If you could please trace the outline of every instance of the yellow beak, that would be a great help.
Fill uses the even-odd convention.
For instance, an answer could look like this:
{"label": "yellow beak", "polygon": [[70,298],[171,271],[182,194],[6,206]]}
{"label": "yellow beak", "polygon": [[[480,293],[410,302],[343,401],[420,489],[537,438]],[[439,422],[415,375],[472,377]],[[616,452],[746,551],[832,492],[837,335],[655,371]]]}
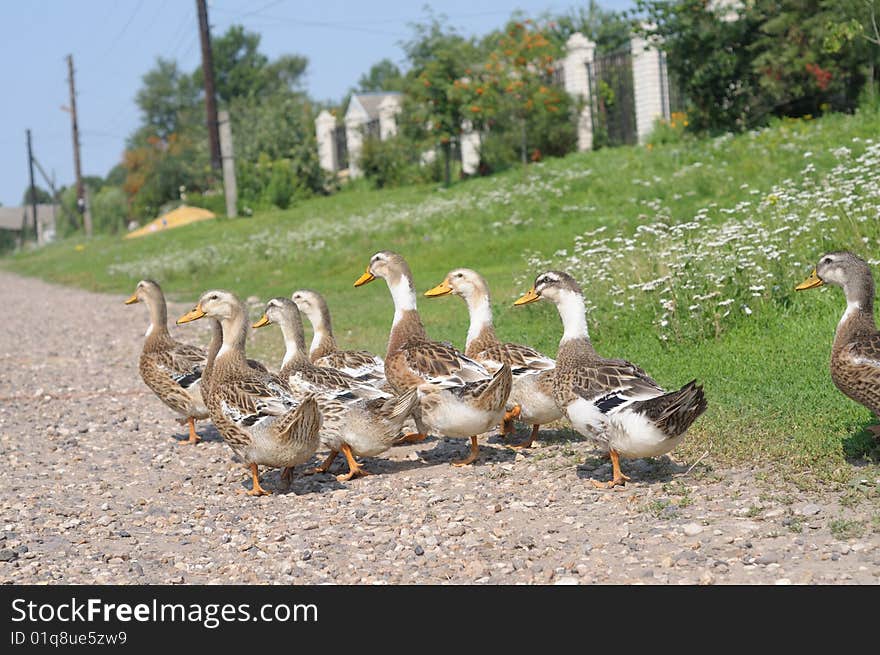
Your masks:
{"label": "yellow beak", "polygon": [[816,269],[813,269],[809,277],[801,283],[795,287],[796,291],[805,290],[821,286],[824,284],[824,281],[818,277]]}
{"label": "yellow beak", "polygon": [[522,305],[530,303],[539,300],[540,296],[536,292],[533,286],[527,293],[514,302],[514,305]]}
{"label": "yellow beak", "polygon": [[256,322],[251,326],[254,328],[260,328],[270,324],[271,322],[265,314]]}
{"label": "yellow beak", "polygon": [[139,301],[135,291],[128,299],[124,301],[124,304],[128,305],[136,303],[140,302]]}
{"label": "yellow beak", "polygon": [[196,320],[206,316],[206,314],[201,308],[198,304],[194,309],[189,312],[178,318],[176,322],[178,325]]}
{"label": "yellow beak", "polygon": [[368,266],[365,273],[359,277],[357,281],[354,284],[355,287],[358,287],[373,281],[375,277],[370,271]]}
{"label": "yellow beak", "polygon": [[454,291],[448,282],[448,280],[444,280],[443,282],[431,289],[425,292],[424,295],[428,297],[434,297],[446,295]]}

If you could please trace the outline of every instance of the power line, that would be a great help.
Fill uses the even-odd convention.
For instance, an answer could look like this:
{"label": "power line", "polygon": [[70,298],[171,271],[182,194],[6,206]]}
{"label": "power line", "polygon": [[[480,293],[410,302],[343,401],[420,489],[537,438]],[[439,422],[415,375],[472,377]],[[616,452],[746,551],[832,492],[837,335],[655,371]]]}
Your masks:
{"label": "power line", "polygon": [[117,34],[101,57],[102,60],[106,60],[108,56],[112,51],[116,45],[122,38],[130,25],[139,11],[143,3],[143,0],[139,0],[133,12],[132,12],[120,31]]}

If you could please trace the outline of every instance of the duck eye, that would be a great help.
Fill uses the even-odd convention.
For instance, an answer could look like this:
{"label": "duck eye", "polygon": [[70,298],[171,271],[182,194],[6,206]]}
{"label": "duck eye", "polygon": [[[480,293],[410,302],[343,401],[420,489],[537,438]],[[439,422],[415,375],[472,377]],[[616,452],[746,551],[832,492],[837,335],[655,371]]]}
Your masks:
{"label": "duck eye", "polygon": [[831,258],[827,257],[826,257],[821,263],[826,265],[832,263],[832,262]]}

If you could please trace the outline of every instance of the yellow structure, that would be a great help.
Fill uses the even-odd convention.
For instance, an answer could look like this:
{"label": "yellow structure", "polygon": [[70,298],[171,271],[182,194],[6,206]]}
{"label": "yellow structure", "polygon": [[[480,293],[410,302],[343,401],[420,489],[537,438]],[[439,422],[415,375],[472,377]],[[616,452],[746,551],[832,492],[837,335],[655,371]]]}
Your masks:
{"label": "yellow structure", "polygon": [[180,226],[199,221],[215,218],[215,214],[207,209],[182,205],[181,206],[159,217],[147,224],[126,234],[125,238],[134,238],[139,237],[159,231],[175,228]]}

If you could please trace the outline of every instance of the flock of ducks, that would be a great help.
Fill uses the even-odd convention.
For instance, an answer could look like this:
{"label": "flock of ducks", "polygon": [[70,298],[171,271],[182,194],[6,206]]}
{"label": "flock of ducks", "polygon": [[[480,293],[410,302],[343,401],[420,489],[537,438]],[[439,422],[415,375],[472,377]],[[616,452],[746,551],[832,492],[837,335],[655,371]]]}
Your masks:
{"label": "flock of ducks", "polygon": [[[326,472],[341,452],[349,470],[336,478],[345,481],[368,473],[356,458],[377,456],[399,443],[424,441],[428,433],[471,440],[468,456],[452,464],[465,467],[479,457],[478,436],[499,427],[503,436],[513,431],[514,420],[533,426],[529,440],[516,448],[530,447],[542,425],[562,418],[606,450],[614,467],[611,481],[591,481],[596,487],[609,488],[627,483],[619,459],[660,456],[673,450],[707,406],[702,387],[692,381],[668,393],[637,365],[621,359],[606,359],[596,352],[589,338],[582,289],[568,273],[550,270],[536,277],[533,287],[513,304],[522,306],[542,299],[556,304],[564,329],[555,360],[526,345],[501,342],[494,331],[487,280],[471,269],[452,269],[441,283],[424,293],[430,298],[457,294],[467,304],[470,320],[464,352],[429,337],[418,313],[412,273],[402,255],[382,250],[372,257],[364,274],[353,284],[358,288],[380,278],[386,282],[395,308],[385,359],[364,350],[339,350],[334,338],[329,310],[321,294],[307,289],[269,300],[262,317],[251,327],[279,326],[286,350],[277,373],[246,357],[247,311],[241,300],[228,290],[204,291],[194,308],[176,320],[179,325],[204,318],[212,324],[212,339],[206,350],[174,340],[168,332],[165,298],[157,282],[142,279],[126,304],[142,302],[148,306],[150,320],[138,367],[145,384],[189,426],[189,444],[199,440],[194,421],[210,418],[226,442],[251,472],[251,496],[269,494],[260,484],[259,465],[283,468],[281,479],[289,484],[293,468],[309,460],[321,447],[329,452],[322,463],[307,473]],[[831,283],[843,287],[849,304],[838,328],[832,358],[832,378],[844,393],[876,412],[880,409],[880,339],[873,320],[873,282],[867,264],[850,253],[829,253],[798,290]],[[307,350],[302,315],[311,322],[315,334]]]}

